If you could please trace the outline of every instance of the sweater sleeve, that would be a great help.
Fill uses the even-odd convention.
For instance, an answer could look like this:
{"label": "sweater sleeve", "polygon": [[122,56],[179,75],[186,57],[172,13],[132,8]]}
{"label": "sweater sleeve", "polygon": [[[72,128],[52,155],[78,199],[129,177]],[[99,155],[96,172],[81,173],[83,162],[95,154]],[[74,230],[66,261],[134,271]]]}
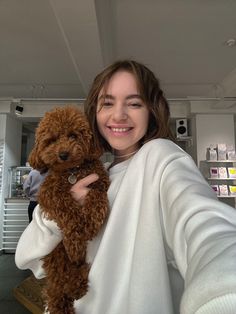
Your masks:
{"label": "sweater sleeve", "polygon": [[174,261],[185,281],[185,288],[181,303],[180,314],[232,314],[236,312],[236,210],[222,202],[218,201],[214,192],[202,176],[195,164],[188,155],[170,159],[164,170],[161,181],[161,200],[163,215],[163,223],[166,241],[173,254]]}
{"label": "sweater sleeve", "polygon": [[29,197],[30,185],[32,178],[31,173],[29,173],[29,174],[25,180],[23,184],[23,188],[25,193],[27,197]]}
{"label": "sweater sleeve", "polygon": [[21,269],[31,269],[34,274],[36,278],[43,278],[45,275],[44,271],[42,267],[42,258],[51,252],[59,243],[62,239],[61,231],[60,230],[55,222],[51,220],[47,220],[42,214],[42,213],[38,204],[34,211],[33,215],[33,219],[24,231],[21,236],[17,245],[15,257],[15,262],[17,267]]}

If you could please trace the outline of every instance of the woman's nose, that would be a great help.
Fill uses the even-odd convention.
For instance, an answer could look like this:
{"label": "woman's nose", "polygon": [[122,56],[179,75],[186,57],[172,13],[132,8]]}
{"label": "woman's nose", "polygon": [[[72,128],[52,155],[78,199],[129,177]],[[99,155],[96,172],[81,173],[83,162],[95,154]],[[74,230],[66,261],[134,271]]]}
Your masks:
{"label": "woman's nose", "polygon": [[123,120],[127,119],[127,111],[125,106],[121,105],[116,105],[118,106],[114,106],[113,109],[113,119],[119,121],[119,120]]}

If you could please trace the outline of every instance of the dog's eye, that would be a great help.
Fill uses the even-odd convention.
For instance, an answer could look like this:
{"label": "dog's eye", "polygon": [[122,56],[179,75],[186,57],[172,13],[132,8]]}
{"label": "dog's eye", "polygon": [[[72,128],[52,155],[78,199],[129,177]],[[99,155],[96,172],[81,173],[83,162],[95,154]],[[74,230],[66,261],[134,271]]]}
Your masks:
{"label": "dog's eye", "polygon": [[51,138],[47,140],[47,144],[49,145],[55,142],[56,142],[56,138]]}
{"label": "dog's eye", "polygon": [[70,133],[68,136],[69,139],[77,139],[77,135],[73,133]]}

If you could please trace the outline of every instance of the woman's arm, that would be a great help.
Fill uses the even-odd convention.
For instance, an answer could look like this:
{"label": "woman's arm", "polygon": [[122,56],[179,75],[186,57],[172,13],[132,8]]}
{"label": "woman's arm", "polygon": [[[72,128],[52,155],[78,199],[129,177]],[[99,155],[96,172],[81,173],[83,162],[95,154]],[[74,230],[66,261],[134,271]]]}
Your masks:
{"label": "woman's arm", "polygon": [[42,267],[42,258],[48,254],[59,244],[62,239],[62,235],[60,230],[55,222],[51,220],[47,220],[42,214],[39,204],[35,209],[33,215],[33,220],[27,227],[24,231],[19,240],[16,251],[15,258],[15,262],[18,268],[23,269],[31,269],[34,274],[36,278],[41,278],[45,276],[44,271]]}
{"label": "woman's arm", "polygon": [[171,161],[167,166],[162,176],[161,185],[161,200],[163,211],[163,221],[166,240],[173,254],[175,262],[185,281],[185,290],[181,304],[181,314],[214,314],[218,313],[225,314],[230,314],[235,313],[236,305],[236,209],[230,207],[222,202],[218,201],[210,186],[205,181],[194,163],[189,156],[184,156]]}

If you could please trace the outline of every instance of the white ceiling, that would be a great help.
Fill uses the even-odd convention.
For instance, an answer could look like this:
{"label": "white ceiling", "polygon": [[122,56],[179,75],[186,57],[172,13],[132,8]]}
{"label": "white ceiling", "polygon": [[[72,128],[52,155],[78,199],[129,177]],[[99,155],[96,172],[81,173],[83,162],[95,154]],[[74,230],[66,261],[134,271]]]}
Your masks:
{"label": "white ceiling", "polygon": [[192,96],[215,96],[236,97],[236,46],[229,47],[224,43],[229,39],[236,38],[236,0],[91,0],[0,0],[0,97],[29,98],[84,98],[95,75],[105,66],[117,59],[132,58],[142,62],[152,69],[159,78],[168,98],[178,98]]}

